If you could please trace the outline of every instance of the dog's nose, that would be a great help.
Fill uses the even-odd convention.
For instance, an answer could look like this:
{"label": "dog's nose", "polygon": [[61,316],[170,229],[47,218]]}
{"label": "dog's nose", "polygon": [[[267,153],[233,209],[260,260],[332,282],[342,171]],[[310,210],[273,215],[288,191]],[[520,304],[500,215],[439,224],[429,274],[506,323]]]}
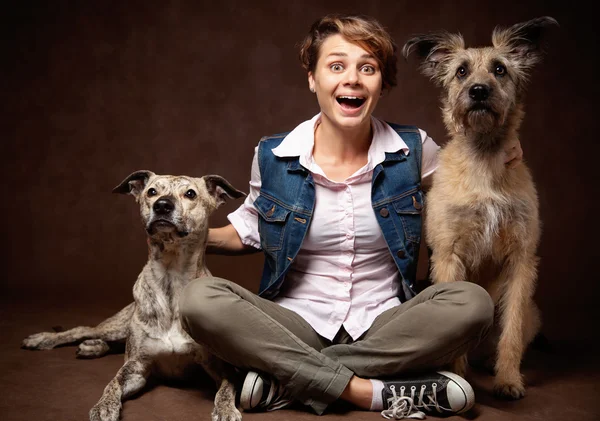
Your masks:
{"label": "dog's nose", "polygon": [[169,199],[165,199],[163,198],[156,201],[153,206],[153,210],[158,214],[165,215],[171,213],[174,209],[174,204]]}
{"label": "dog's nose", "polygon": [[477,85],[474,85],[470,88],[469,93],[470,98],[476,101],[482,101],[486,100],[489,96],[490,90],[486,85],[479,84],[475,84]]}

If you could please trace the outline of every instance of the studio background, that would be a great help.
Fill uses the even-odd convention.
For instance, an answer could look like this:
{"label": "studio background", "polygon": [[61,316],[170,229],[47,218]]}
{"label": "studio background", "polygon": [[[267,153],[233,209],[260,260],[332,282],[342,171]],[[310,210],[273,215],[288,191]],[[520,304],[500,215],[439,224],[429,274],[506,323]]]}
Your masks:
{"label": "studio background", "polygon": [[[1,305],[20,303],[34,315],[42,309],[80,310],[90,305],[106,307],[106,317],[131,301],[131,288],[146,259],[145,235],[133,197],[111,194],[111,189],[134,170],[148,169],[161,174],[222,175],[236,187],[247,192],[253,151],[261,136],[290,130],[319,111],[315,97],[308,90],[306,75],[299,63],[297,46],[314,20],[329,12],[362,13],[376,17],[391,32],[399,47],[413,34],[441,28],[462,33],[468,45],[488,45],[494,25],[507,25],[544,15],[555,17],[561,26],[548,32],[545,60],[534,69],[527,95],[521,142],[539,192],[543,232],[540,247],[539,285],[536,296],[544,317],[544,330],[551,340],[570,339],[597,341],[594,316],[598,305],[598,207],[597,25],[591,12],[576,2],[522,1],[487,2],[483,1],[242,1],[221,0],[217,2],[171,1],[19,2],[3,10],[0,69],[2,149],[0,168],[3,194],[0,203],[2,250]],[[408,61],[398,58],[398,86],[382,98],[374,115],[395,123],[419,125],[441,145],[447,141],[439,107],[439,89],[417,71],[417,59],[413,57]],[[214,275],[230,279],[256,291],[262,266],[262,253],[242,257],[208,256],[208,266]],[[242,203],[231,200],[211,217],[211,227],[227,224],[226,215]],[[40,327],[61,322],[56,320],[39,320]]]}

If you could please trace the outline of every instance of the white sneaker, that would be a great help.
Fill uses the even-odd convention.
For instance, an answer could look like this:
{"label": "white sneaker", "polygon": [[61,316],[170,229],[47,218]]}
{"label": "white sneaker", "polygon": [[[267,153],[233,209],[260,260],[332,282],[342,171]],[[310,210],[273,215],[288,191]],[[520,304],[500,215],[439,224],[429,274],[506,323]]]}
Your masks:
{"label": "white sneaker", "polygon": [[292,404],[293,400],[275,379],[259,375],[257,372],[249,371],[246,376],[240,394],[240,405],[243,410],[247,412],[254,411],[271,411],[284,408]]}

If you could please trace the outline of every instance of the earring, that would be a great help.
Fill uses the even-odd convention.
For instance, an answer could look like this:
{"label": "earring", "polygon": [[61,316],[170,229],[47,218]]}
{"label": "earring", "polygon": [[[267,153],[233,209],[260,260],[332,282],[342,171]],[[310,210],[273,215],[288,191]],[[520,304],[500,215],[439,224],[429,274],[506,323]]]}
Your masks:
{"label": "earring", "polygon": [[315,93],[315,91],[314,87],[310,87],[310,91],[313,93]]}

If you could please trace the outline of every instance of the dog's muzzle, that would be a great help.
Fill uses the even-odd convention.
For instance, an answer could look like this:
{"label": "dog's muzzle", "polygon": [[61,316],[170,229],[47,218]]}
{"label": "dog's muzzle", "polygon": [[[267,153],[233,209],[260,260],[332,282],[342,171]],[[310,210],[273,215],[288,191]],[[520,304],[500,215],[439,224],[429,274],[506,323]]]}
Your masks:
{"label": "dog's muzzle", "polygon": [[160,198],[153,204],[152,208],[154,212],[155,218],[148,224],[147,229],[148,234],[153,235],[158,232],[173,231],[179,236],[184,237],[190,233],[188,231],[177,226],[177,225],[172,219],[175,206],[173,202],[168,198]]}
{"label": "dog's muzzle", "polygon": [[469,102],[467,111],[470,113],[480,114],[484,114],[490,112],[496,115],[496,112],[493,105],[492,90],[489,86],[481,84],[475,84],[469,88],[468,92]]}

